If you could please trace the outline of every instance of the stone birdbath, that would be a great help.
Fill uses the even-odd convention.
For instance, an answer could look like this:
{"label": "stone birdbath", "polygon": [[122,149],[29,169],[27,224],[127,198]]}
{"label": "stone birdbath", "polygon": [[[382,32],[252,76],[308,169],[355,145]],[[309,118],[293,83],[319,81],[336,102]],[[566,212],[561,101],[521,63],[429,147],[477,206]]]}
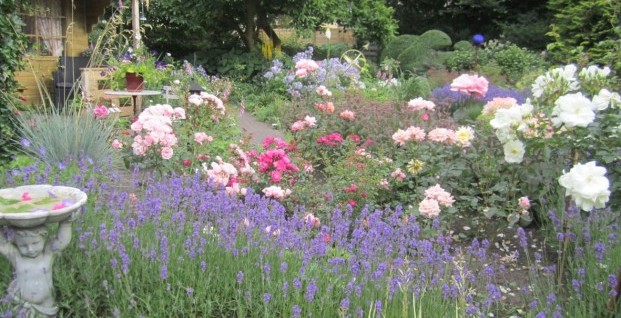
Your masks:
{"label": "stone birdbath", "polygon": [[[87,201],[87,195],[79,189],[63,186],[41,185],[28,185],[14,188],[0,189],[0,225],[6,226],[6,231],[0,234],[0,253],[10,261],[14,270],[13,279],[8,288],[7,293],[8,298],[20,312],[26,311],[29,317],[55,317],[58,311],[55,301],[53,290],[52,268],[54,259],[70,242],[72,233],[71,224],[79,212],[79,208]],[[55,235],[48,237],[48,224],[59,223],[57,231]]]}

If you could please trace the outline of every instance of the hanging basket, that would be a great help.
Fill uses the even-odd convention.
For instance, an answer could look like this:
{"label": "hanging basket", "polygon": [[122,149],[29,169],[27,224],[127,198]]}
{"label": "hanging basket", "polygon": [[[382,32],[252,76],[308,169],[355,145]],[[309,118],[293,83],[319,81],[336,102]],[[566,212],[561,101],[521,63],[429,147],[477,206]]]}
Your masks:
{"label": "hanging basket", "polygon": [[143,87],[144,81],[143,77],[135,73],[126,72],[126,90],[130,92],[139,92],[143,90]]}

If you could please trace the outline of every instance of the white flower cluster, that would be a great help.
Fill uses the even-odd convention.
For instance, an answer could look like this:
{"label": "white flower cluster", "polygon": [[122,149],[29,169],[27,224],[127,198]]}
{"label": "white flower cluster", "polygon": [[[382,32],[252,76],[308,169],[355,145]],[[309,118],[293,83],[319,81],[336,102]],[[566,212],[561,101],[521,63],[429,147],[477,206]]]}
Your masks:
{"label": "white flower cluster", "polygon": [[[532,134],[531,126],[542,126],[541,120],[549,118],[554,127],[549,127],[548,136],[555,130],[589,126],[596,118],[598,112],[611,108],[621,108],[621,95],[602,87],[606,84],[610,69],[606,67],[590,66],[579,71],[576,65],[571,64],[553,69],[537,78],[532,86],[533,101],[527,100],[526,104],[497,109],[490,124],[495,130],[496,136],[504,144],[505,161],[512,163],[518,163],[522,162],[525,151],[523,142],[519,140],[518,133],[527,134]],[[588,88],[593,95],[592,99],[579,90]],[[533,105],[542,106],[535,110]],[[554,105],[546,105],[547,102]]]}
{"label": "white flower cluster", "polygon": [[524,145],[517,137],[516,131],[523,131],[528,127],[526,119],[530,116],[533,111],[533,105],[526,103],[521,105],[517,104],[514,105],[509,108],[502,108],[497,110],[494,117],[490,122],[490,124],[495,130],[496,136],[503,144],[503,148],[506,162],[513,163],[518,163],[522,162],[525,151]]}
{"label": "white flower cluster", "polygon": [[609,181],[605,176],[607,170],[603,167],[596,166],[596,162],[592,161],[585,164],[576,164],[568,173],[564,173],[559,179],[560,185],[566,188],[566,196],[571,196],[577,206],[583,210],[588,212],[595,208],[604,208],[609,199],[610,194],[609,187]]}
{"label": "white flower cluster", "polygon": [[609,67],[600,68],[593,65],[582,69],[577,73],[578,69],[575,65],[571,64],[563,67],[556,68],[537,78],[532,86],[533,98],[540,100],[557,97],[554,102],[554,107],[551,114],[554,125],[558,127],[563,125],[567,128],[580,127],[586,127],[595,120],[596,115],[595,111],[601,111],[606,109],[610,106],[615,108],[621,106],[621,97],[618,93],[610,92],[607,88],[602,88],[597,95],[593,96],[592,100],[579,91],[583,86],[590,87],[597,83],[603,83],[611,71]]}

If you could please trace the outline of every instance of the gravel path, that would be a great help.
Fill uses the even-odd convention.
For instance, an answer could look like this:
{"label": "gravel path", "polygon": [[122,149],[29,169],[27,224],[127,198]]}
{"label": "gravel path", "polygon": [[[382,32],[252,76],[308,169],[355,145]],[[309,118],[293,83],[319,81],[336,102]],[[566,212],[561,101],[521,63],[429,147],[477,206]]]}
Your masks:
{"label": "gravel path", "polygon": [[251,142],[253,145],[260,146],[265,138],[272,136],[273,137],[278,137],[282,139],[286,139],[284,133],[275,129],[271,126],[265,123],[259,121],[251,114],[244,112],[240,117],[238,123],[244,132],[246,134],[251,136]]}

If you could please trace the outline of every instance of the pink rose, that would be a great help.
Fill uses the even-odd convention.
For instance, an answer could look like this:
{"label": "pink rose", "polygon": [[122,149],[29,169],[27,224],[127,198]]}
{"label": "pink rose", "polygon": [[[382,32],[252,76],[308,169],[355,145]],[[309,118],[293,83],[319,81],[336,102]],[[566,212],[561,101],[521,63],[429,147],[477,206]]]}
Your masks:
{"label": "pink rose", "polygon": [[328,90],[325,86],[321,85],[322,86],[318,86],[316,89],[317,94],[321,96],[332,96],[332,92]]}
{"label": "pink rose", "polygon": [[345,110],[340,113],[340,117],[343,119],[352,121],[353,119],[354,121],[355,113],[355,112],[349,110]]}
{"label": "pink rose", "polygon": [[430,199],[426,198],[424,200],[419,203],[419,212],[424,216],[428,218],[434,218],[439,216],[440,211],[440,207],[438,201],[434,199]]}
{"label": "pink rose", "polygon": [[97,119],[101,119],[105,118],[109,115],[109,111],[107,107],[102,105],[97,105],[93,110],[94,114]]}
{"label": "pink rose", "polygon": [[486,95],[488,88],[489,83],[484,77],[480,77],[476,75],[463,74],[458,77],[454,79],[450,86],[451,86],[451,90],[460,92],[468,95],[472,95],[476,98],[482,99]]}
{"label": "pink rose", "polygon": [[518,200],[519,206],[523,209],[528,209],[530,206],[530,202],[528,197],[526,196],[522,197],[521,196]]}
{"label": "pink rose", "polygon": [[171,159],[173,155],[173,149],[170,147],[162,147],[161,152],[162,159],[167,160]]}
{"label": "pink rose", "polygon": [[123,145],[118,139],[114,139],[111,146],[115,149],[120,149],[124,146]]}

